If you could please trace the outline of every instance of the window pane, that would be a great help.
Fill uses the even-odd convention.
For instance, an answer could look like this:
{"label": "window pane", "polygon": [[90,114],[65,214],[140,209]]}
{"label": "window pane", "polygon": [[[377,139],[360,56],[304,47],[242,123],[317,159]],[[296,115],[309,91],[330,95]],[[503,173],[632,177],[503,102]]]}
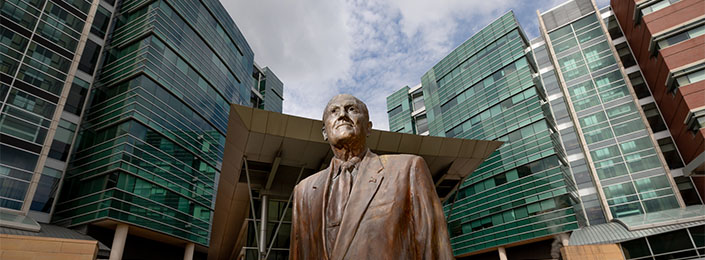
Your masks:
{"label": "window pane", "polygon": [[91,28],[91,32],[102,38],[104,37],[108,26],[111,13],[106,9],[101,6],[99,6],[94,18],[94,20]]}
{"label": "window pane", "polygon": [[649,249],[645,238],[641,238],[634,240],[620,243],[624,253],[626,259],[630,259],[640,257],[646,256],[650,255]]}
{"label": "window pane", "polygon": [[35,166],[39,155],[32,154],[9,146],[0,145],[0,163],[28,171],[34,171]]}
{"label": "window pane", "polygon": [[97,62],[101,47],[101,46],[97,44],[90,40],[89,39],[86,43],[78,68],[82,71],[87,73],[92,76],[94,69]]}
{"label": "window pane", "polygon": [[61,171],[51,168],[45,167],[40,178],[30,209],[32,210],[44,212],[49,213],[58,189],[59,181],[61,177]]}
{"label": "window pane", "polygon": [[685,229],[681,229],[683,230],[679,230],[657,235],[651,236],[647,238],[652,249],[654,254],[658,254],[681,250],[693,248],[692,242],[690,241],[690,237]]}
{"label": "window pane", "polygon": [[22,181],[4,177],[0,175],[0,197],[10,198],[17,200],[23,200],[26,194],[29,183]]}

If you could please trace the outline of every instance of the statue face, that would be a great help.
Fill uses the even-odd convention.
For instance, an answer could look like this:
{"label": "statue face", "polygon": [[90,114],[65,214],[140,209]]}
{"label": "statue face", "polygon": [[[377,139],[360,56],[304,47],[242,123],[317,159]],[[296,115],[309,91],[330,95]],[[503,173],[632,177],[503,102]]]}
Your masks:
{"label": "statue face", "polygon": [[332,146],[340,146],[352,144],[365,144],[367,135],[371,132],[372,123],[369,120],[369,116],[365,108],[363,108],[364,104],[356,98],[350,95],[338,95],[329,102],[324,113],[324,125],[323,134]]}

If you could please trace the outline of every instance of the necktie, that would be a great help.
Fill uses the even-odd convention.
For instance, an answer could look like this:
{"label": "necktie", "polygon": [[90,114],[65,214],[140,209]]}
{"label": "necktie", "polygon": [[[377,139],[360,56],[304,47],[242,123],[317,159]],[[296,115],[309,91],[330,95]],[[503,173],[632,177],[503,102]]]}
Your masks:
{"label": "necktie", "polygon": [[355,158],[342,164],[338,170],[339,174],[333,181],[331,187],[329,200],[326,213],[327,222],[326,231],[326,244],[328,252],[332,252],[335,243],[346,205],[348,201],[352,186],[352,176],[351,172],[353,171],[356,164],[361,159]]}

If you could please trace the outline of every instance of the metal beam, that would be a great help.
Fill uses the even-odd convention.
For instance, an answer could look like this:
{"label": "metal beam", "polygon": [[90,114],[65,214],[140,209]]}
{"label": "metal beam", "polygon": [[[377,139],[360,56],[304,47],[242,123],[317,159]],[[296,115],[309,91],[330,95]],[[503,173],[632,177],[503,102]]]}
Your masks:
{"label": "metal beam", "polygon": [[[255,219],[254,223],[254,227],[255,239],[257,241],[258,247],[259,248],[260,241],[259,238],[258,234],[256,216],[256,212],[254,206],[254,201],[252,193],[249,170],[246,156],[243,156],[243,161],[245,168],[246,177],[248,189],[252,219]],[[267,234],[262,234],[265,235]]]}
{"label": "metal beam", "polygon": [[264,191],[266,191],[270,190],[272,184],[277,173],[281,160],[281,156],[279,156],[280,151],[277,156],[274,160],[272,164],[272,167],[269,174],[268,175],[266,184],[264,188]]}
{"label": "metal beam", "polygon": [[268,209],[269,197],[268,195],[261,195],[261,203],[260,226],[260,235],[258,244],[259,254],[262,260],[266,259],[267,250],[266,246],[267,232]]}

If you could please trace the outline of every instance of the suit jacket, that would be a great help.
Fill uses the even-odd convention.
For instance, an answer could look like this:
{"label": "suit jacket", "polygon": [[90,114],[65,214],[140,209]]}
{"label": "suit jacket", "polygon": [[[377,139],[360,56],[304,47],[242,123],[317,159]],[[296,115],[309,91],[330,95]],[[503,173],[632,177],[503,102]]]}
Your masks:
{"label": "suit jacket", "polygon": [[325,214],[331,177],[335,168],[332,161],[329,167],[301,181],[294,189],[294,199],[290,253],[290,259],[330,259],[334,260],[349,259],[453,259],[444,215],[428,167],[422,157],[411,155],[377,155],[369,151],[358,165],[356,177],[332,252],[327,252],[325,245]]}

